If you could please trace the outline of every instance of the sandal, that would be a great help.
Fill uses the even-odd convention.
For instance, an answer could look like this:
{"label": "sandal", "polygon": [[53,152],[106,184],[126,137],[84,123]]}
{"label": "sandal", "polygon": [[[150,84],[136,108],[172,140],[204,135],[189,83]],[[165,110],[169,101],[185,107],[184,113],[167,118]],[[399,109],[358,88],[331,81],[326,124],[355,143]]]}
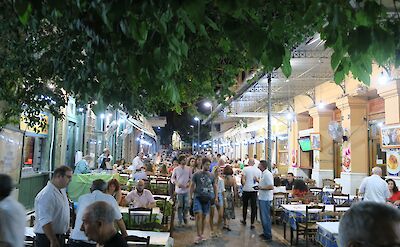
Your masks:
{"label": "sandal", "polygon": [[232,230],[228,227],[230,226],[223,226],[223,230],[224,229],[228,231],[230,231]]}
{"label": "sandal", "polygon": [[198,244],[202,241],[202,237],[201,236],[197,236],[195,239],[194,243],[197,244]]}

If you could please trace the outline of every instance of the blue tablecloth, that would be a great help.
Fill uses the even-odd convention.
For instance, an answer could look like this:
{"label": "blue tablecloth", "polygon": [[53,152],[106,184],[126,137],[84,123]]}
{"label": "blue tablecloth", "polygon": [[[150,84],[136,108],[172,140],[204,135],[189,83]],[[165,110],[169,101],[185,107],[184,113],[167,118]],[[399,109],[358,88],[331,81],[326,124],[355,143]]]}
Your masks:
{"label": "blue tablecloth", "polygon": [[336,236],[328,231],[321,227],[318,227],[318,229],[316,237],[316,241],[324,247],[338,247]]}

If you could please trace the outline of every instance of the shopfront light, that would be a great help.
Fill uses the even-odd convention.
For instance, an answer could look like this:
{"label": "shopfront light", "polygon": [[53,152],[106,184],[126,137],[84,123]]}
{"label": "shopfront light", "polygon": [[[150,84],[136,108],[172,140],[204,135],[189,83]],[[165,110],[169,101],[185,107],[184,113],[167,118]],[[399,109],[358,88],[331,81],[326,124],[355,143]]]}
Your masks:
{"label": "shopfront light", "polygon": [[293,120],[293,113],[289,112],[288,114],[287,112],[286,118],[289,120]]}
{"label": "shopfront light", "polygon": [[380,85],[382,85],[386,84],[389,80],[389,76],[385,73],[382,71],[378,78],[378,81]]}
{"label": "shopfront light", "polygon": [[325,103],[322,102],[318,103],[318,107],[317,105],[318,109],[322,110],[325,109]]}
{"label": "shopfront light", "polygon": [[103,119],[105,118],[105,114],[101,113],[103,114],[100,114],[100,118]]}

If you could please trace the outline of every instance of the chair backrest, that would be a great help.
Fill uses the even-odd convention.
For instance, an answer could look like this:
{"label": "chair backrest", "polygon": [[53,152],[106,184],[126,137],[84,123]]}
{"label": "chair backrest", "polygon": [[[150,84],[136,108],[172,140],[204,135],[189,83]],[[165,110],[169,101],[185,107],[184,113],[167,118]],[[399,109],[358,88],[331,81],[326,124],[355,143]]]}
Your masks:
{"label": "chair backrest", "polygon": [[125,238],[128,243],[128,247],[129,246],[133,244],[135,244],[132,246],[138,246],[136,245],[140,244],[140,246],[146,246],[146,247],[150,246],[150,236],[145,237],[141,237],[133,235],[130,235]]}
{"label": "chair backrest", "polygon": [[325,211],[324,212],[320,212],[318,217],[318,221],[325,222],[335,222],[340,221],[341,217],[344,215],[344,211],[339,212]]}
{"label": "chair backrest", "polygon": [[286,192],[277,192],[273,194],[273,208],[278,208],[283,204],[287,204],[288,202],[288,193]]}
{"label": "chair backrest", "polygon": [[335,203],[334,208],[334,212],[346,212],[350,207],[350,205],[345,203],[346,204],[336,205]]}
{"label": "chair backrest", "polygon": [[349,194],[337,193],[333,193],[332,196],[332,200],[334,204],[341,205],[346,203],[349,204],[350,202],[350,196]]}
{"label": "chair backrest", "polygon": [[[168,225],[168,216],[165,211],[167,208],[167,201],[166,197],[154,196],[154,200],[155,200],[157,205],[160,209],[160,210],[163,215],[162,221],[162,225]],[[160,206],[158,205],[161,204]],[[158,203],[159,202],[161,203]]]}
{"label": "chair backrest", "polygon": [[322,181],[323,187],[327,187],[334,188],[336,183],[335,182],[333,179],[322,179]]}
{"label": "chair backrest", "polygon": [[[148,223],[152,221],[152,217],[153,209],[151,208],[129,208],[128,211],[128,227],[132,229],[148,230],[144,226],[143,229],[140,227],[145,225],[144,223]],[[131,224],[134,223],[134,226]]]}
{"label": "chair backrest", "polygon": [[320,213],[325,211],[325,207],[323,204],[322,206],[318,205],[307,205],[306,208],[306,221],[309,222],[317,222],[319,218],[318,218]]}

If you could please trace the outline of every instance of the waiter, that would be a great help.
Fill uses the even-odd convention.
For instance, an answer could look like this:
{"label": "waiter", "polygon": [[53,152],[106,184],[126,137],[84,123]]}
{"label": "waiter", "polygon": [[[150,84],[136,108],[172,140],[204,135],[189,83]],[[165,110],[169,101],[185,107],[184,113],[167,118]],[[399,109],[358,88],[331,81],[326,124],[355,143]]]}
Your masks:
{"label": "waiter", "polygon": [[63,235],[69,230],[70,216],[69,202],[66,193],[66,188],[70,182],[72,177],[72,171],[70,167],[62,166],[55,170],[52,178],[42,190],[36,196],[34,205],[36,217],[36,223],[34,228],[36,246],[41,247],[55,247],[64,246],[64,242]]}

